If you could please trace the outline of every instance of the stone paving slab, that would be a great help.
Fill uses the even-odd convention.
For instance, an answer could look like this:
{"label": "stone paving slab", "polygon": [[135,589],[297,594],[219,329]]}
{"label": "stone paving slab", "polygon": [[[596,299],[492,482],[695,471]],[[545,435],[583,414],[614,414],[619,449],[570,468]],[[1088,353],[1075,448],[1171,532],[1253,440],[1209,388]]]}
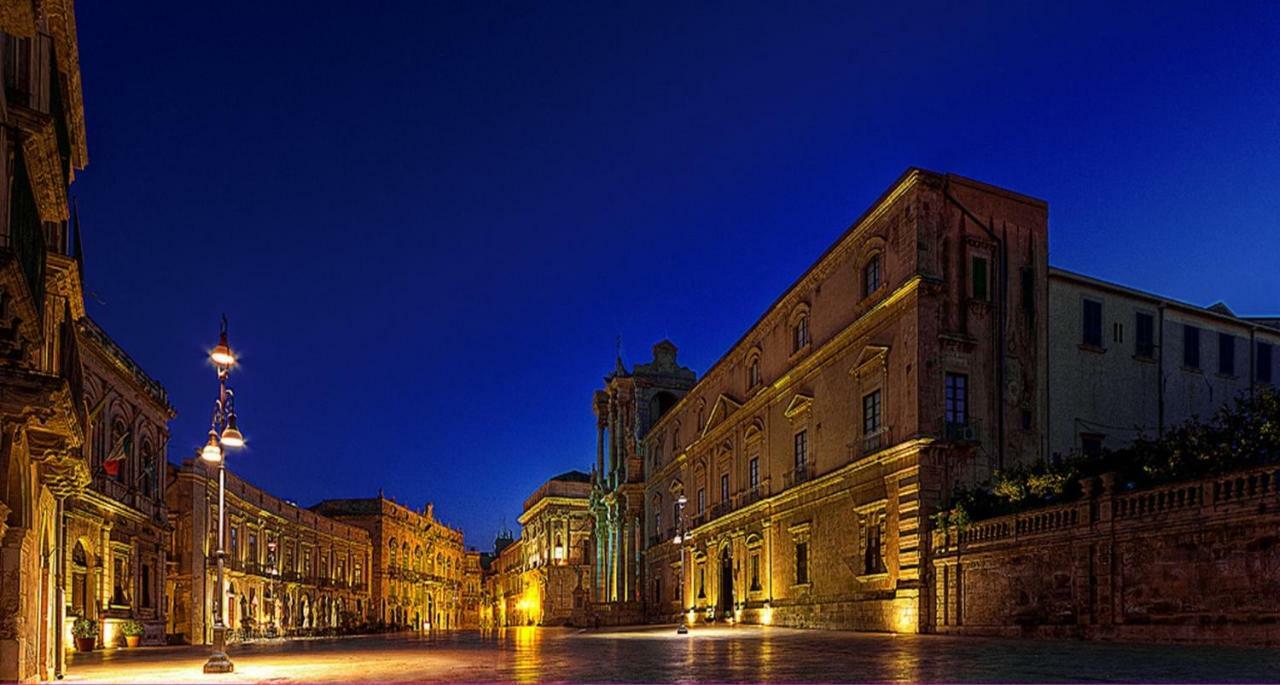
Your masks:
{"label": "stone paving slab", "polygon": [[1207,646],[1119,644],[815,631],[753,626],[699,627],[683,637],[667,626],[618,630],[578,631],[567,629],[516,628],[486,633],[464,632],[435,636],[378,636],[246,645],[230,650],[237,667],[233,674],[205,675],[200,671],[208,650],[198,647],[125,650],[74,656],[66,680],[75,683],[509,682],[715,682],[1280,682],[1280,650]]}

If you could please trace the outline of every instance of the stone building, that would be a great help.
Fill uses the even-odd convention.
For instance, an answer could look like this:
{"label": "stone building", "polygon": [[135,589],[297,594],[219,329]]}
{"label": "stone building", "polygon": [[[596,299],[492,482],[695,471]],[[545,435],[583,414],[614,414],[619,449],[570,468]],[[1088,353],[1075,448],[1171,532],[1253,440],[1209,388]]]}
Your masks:
{"label": "stone building", "polygon": [[677,349],[670,341],[662,341],[653,347],[653,360],[628,372],[619,357],[614,371],[605,377],[605,387],[594,394],[593,403],[597,432],[597,450],[590,507],[594,520],[594,573],[593,584],[596,615],[606,623],[635,622],[643,617],[643,598],[641,590],[645,472],[639,440],[659,417],[673,406],[695,383],[695,372],[676,363]]}
{"label": "stone building", "polygon": [[[911,169],[889,188],[745,333],[705,375],[664,402],[619,393],[620,368],[595,401],[602,432],[627,450],[606,475],[625,463],[624,478],[604,478],[605,491],[632,504],[642,492],[643,520],[621,538],[622,558],[643,566],[613,587],[635,592],[652,619],[724,620],[912,632],[924,625],[929,604],[926,573],[928,517],[955,483],[981,481],[1002,465],[1044,457],[1046,350],[1047,206],[1044,202],[957,176]],[[643,556],[632,548],[643,540]]]}
{"label": "stone building", "polygon": [[[365,529],[328,518],[268,494],[228,471],[226,475],[225,581],[226,621],[232,637],[303,634],[358,625],[375,616],[377,607],[370,602],[370,570],[375,562],[369,534]],[[218,491],[216,470],[196,458],[177,466],[169,464],[166,500],[174,530],[166,592],[169,602],[169,632],[191,643],[208,643],[212,637],[211,608],[215,597]]]}
{"label": "stone building", "polygon": [[488,563],[483,579],[484,604],[481,617],[483,628],[495,628],[530,625],[528,611],[532,604],[524,596],[524,574],[526,561],[521,540],[513,538],[508,532],[495,539],[494,552],[488,556]]}
{"label": "stone building", "polygon": [[70,221],[68,191],[76,172],[88,164],[74,7],[72,0],[7,0],[0,5],[0,49],[5,96],[0,103],[0,145],[9,163],[0,166],[0,347],[0,569],[0,681],[61,677],[67,630],[65,590],[69,563],[65,551],[67,503],[84,492],[92,476],[82,450],[85,430],[83,377],[74,322],[84,317],[78,238]]}
{"label": "stone building", "polygon": [[522,515],[518,519],[522,529],[523,583],[524,612],[525,621],[540,625],[584,624],[588,616],[592,589],[594,519],[589,509],[592,481],[590,474],[579,471],[570,471],[551,478],[526,499]]}
{"label": "stone building", "polygon": [[165,562],[170,530],[164,497],[168,422],[174,415],[163,387],[144,372],[98,325],[86,316],[76,323],[82,368],[86,423],[84,452],[88,461],[92,479],[89,487],[67,504],[64,554],[68,562],[63,583],[68,614],[98,620],[103,645],[114,646],[124,641],[120,626],[127,619],[141,622],[145,630],[143,644],[164,644],[166,631]]}
{"label": "stone building", "polygon": [[1209,418],[1220,406],[1262,384],[1274,384],[1280,377],[1280,324],[1273,319],[1238,316],[1223,304],[1199,307],[1053,267],[1049,272],[1050,416],[1048,435],[1050,454],[1064,456],[1120,448],[1139,436],[1158,437],[1166,428],[1193,417]]}
{"label": "stone building", "polygon": [[418,511],[380,495],[374,498],[325,500],[311,507],[312,511],[366,530],[373,545],[372,568],[372,596],[374,617],[385,624],[422,630],[459,628],[462,624],[464,567],[465,551],[462,532],[442,524],[434,518],[432,505],[428,504]]}
{"label": "stone building", "polygon": [[470,549],[465,552],[463,557],[462,604],[460,628],[466,630],[474,630],[481,627],[481,609],[483,601],[483,569],[481,563],[482,554],[478,550]]}

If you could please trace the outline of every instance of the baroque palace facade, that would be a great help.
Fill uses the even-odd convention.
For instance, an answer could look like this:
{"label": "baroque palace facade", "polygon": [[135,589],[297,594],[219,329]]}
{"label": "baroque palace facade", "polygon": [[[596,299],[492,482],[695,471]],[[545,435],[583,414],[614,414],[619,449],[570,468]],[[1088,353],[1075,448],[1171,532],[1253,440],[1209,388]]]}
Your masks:
{"label": "baroque palace facade", "polygon": [[519,522],[522,533],[518,540],[506,533],[495,540],[494,551],[488,555],[484,578],[484,603],[480,615],[482,627],[537,625],[585,625],[593,620],[594,591],[593,586],[595,519],[590,509],[592,475],[579,471],[569,471],[549,479],[525,500]]}
{"label": "baroque palace facade", "polygon": [[620,363],[594,401],[600,443],[592,499],[597,527],[598,610],[604,620],[628,621],[641,612],[651,620],[735,620],[803,626],[832,626],[912,632],[927,623],[927,518],[956,483],[983,481],[1000,466],[1044,457],[1046,350],[1047,205],[1041,201],[959,177],[912,169],[902,176],[699,380],[675,363],[675,348],[665,341],[654,348],[654,361],[628,372]]}
{"label": "baroque palace facade", "polygon": [[416,630],[459,629],[464,623],[465,603],[464,590],[469,585],[478,586],[477,565],[468,564],[461,531],[443,524],[435,519],[432,505],[428,504],[418,511],[380,495],[374,498],[325,500],[311,507],[312,511],[365,530],[372,545],[371,602],[374,619],[389,625],[411,628]]}
{"label": "baroque palace facade", "polygon": [[[363,625],[373,615],[369,582],[373,553],[368,531],[320,515],[269,494],[228,472],[226,476],[225,579],[226,624],[236,638],[300,634]],[[212,639],[212,609],[216,591],[217,510],[219,493],[216,470],[197,458],[168,467],[167,499],[174,530],[166,595],[171,602],[168,632],[181,642],[206,643]]]}

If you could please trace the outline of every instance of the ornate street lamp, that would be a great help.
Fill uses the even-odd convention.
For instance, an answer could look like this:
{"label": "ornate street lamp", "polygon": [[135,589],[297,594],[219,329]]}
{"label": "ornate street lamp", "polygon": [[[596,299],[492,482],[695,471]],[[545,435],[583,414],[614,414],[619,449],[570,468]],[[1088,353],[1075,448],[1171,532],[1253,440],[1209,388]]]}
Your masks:
{"label": "ornate street lamp", "polygon": [[224,623],[225,603],[224,579],[225,463],[225,448],[235,449],[243,446],[245,441],[237,426],[234,408],[234,392],[227,382],[230,371],[237,361],[227,342],[227,319],[223,314],[219,342],[210,353],[210,358],[216,368],[219,385],[219,394],[214,408],[208,440],[201,452],[201,458],[210,464],[216,464],[218,473],[218,518],[216,559],[217,563],[215,597],[213,604],[213,643],[210,657],[203,667],[204,673],[228,673],[234,671],[234,665],[226,652],[226,627]]}

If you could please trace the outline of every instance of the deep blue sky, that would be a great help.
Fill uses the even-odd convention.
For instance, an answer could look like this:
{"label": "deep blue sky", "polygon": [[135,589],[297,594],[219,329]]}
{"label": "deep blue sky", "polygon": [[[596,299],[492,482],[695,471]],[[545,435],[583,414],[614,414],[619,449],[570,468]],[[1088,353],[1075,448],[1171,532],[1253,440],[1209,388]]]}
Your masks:
{"label": "deep blue sky", "polygon": [[651,343],[670,336],[688,365],[705,370],[877,195],[910,164],[959,173],[1049,200],[1052,263],[1201,304],[1223,299],[1240,313],[1280,312],[1280,39],[1280,3],[1190,9],[1157,2],[1138,10],[1083,3],[910,3],[907,9],[833,4],[585,3],[79,3],[78,13],[91,164],[73,187],[82,211],[90,312],[169,391],[175,409],[169,459],[187,458],[205,435],[216,380],[203,358],[225,310],[244,363],[235,376],[242,427],[253,442],[230,466],[267,490],[307,505],[323,497],[390,495],[417,505],[433,500],[442,519],[465,528],[468,544],[488,547],[503,518],[512,526],[525,496],[550,474],[591,465],[595,438],[589,396],[611,366],[618,334],[627,364],[646,359]]}

